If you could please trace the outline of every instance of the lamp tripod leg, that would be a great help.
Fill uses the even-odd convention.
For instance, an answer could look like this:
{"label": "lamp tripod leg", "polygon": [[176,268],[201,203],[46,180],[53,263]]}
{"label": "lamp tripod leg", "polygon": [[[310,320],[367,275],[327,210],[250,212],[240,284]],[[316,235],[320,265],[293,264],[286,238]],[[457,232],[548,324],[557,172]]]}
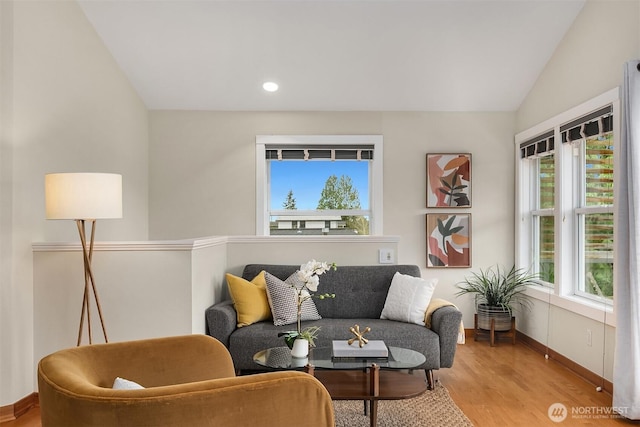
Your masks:
{"label": "lamp tripod leg", "polygon": [[81,346],[84,323],[86,318],[88,332],[89,344],[92,344],[92,334],[89,301],[89,277],[87,273],[87,269],[85,252],[86,244],[85,224],[84,220],[76,220],[81,243],[83,250],[83,260],[84,282],[83,302],[80,322],[77,342],[77,346]]}
{"label": "lamp tripod leg", "polygon": [[88,258],[89,261],[88,266],[88,271],[92,286],[101,325],[105,342],[107,344],[108,340],[99,298],[95,281],[91,267],[92,256],[93,254],[94,240],[96,224],[95,218],[92,222],[92,226],[90,242],[90,248]]}
{"label": "lamp tripod leg", "polygon": [[88,307],[88,284],[85,277],[85,283],[83,295],[83,299],[81,315],[77,340],[77,346],[80,346],[82,338],[83,328],[85,316],[85,312],[87,311]]}
{"label": "lamp tripod leg", "polygon": [[89,248],[87,248],[85,229],[85,220],[77,220],[78,228],[83,251],[84,266],[85,274],[85,298],[83,304],[83,312],[79,331],[78,346],[80,344],[85,308],[89,335],[89,344],[92,344],[92,335],[90,317],[89,295],[90,291],[89,284],[90,282],[96,304],[105,342],[108,342],[107,335],[100,303],[94,278],[91,266],[93,252],[96,221],[91,219],[91,232]]}

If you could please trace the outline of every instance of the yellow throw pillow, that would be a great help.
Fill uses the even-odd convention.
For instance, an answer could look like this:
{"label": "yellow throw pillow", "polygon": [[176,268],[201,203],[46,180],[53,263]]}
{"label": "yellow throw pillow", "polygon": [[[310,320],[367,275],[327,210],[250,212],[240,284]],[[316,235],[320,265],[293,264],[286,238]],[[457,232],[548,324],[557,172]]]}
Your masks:
{"label": "yellow throw pillow", "polygon": [[264,270],[253,279],[249,281],[231,274],[227,273],[226,278],[231,297],[237,314],[237,327],[243,327],[264,320],[271,319],[272,316],[266,293],[266,286]]}

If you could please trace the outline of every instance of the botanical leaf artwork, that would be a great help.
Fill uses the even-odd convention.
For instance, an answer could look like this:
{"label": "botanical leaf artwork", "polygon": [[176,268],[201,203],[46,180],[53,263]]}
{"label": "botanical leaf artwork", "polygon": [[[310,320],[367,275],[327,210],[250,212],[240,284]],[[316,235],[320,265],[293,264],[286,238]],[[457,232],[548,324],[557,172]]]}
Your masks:
{"label": "botanical leaf artwork", "polygon": [[470,214],[427,214],[427,236],[428,252],[427,267],[470,267]]}
{"label": "botanical leaf artwork", "polygon": [[427,207],[471,207],[470,195],[471,171],[469,154],[427,154]]}

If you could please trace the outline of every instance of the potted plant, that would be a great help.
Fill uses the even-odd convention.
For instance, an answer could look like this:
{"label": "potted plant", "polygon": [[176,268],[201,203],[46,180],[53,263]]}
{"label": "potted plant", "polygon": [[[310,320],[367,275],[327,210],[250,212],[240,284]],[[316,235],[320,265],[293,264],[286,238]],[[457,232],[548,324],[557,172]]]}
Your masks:
{"label": "potted plant", "polygon": [[491,319],[494,319],[494,331],[509,331],[511,327],[511,321],[514,307],[518,305],[524,308],[528,308],[531,302],[523,295],[527,285],[535,284],[539,275],[529,273],[522,269],[516,269],[515,265],[509,270],[496,265],[472,275],[456,285],[461,290],[455,295],[471,294],[475,295],[478,329],[491,330]]}
{"label": "potted plant", "polygon": [[[319,284],[319,276],[331,269],[337,270],[336,263],[327,264],[329,263],[312,260],[301,266],[297,273],[297,282],[290,285],[295,292],[295,296],[297,309],[297,330],[278,333],[278,337],[283,336],[287,345],[297,357],[307,357],[309,348],[315,346],[314,342],[320,327],[308,327],[304,329],[301,328],[301,322],[302,304],[306,301],[314,297],[320,299],[331,298],[335,298],[335,294],[331,293],[319,294],[315,294],[310,292],[317,292]],[[296,341],[304,341],[304,343],[298,343],[296,346]]]}
{"label": "potted plant", "polygon": [[303,328],[299,333],[297,330],[291,331],[282,332],[277,335],[280,337],[284,337],[285,342],[290,349],[292,349],[296,339],[303,339],[308,341],[310,347],[315,347],[315,340],[321,327],[315,326]]}

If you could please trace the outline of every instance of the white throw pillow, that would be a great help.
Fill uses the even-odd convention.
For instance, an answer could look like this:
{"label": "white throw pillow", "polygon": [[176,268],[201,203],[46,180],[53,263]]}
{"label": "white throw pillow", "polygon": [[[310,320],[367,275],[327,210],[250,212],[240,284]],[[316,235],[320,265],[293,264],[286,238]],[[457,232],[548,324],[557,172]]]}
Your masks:
{"label": "white throw pillow", "polygon": [[116,377],[112,388],[118,390],[129,390],[144,389],[144,387],[137,383],[129,380],[118,377]]}
{"label": "white throw pillow", "polygon": [[392,280],[381,316],[381,319],[386,319],[418,324],[425,326],[425,313],[430,302],[436,285],[438,280],[434,279],[427,280],[417,277],[406,275],[396,272]]}

